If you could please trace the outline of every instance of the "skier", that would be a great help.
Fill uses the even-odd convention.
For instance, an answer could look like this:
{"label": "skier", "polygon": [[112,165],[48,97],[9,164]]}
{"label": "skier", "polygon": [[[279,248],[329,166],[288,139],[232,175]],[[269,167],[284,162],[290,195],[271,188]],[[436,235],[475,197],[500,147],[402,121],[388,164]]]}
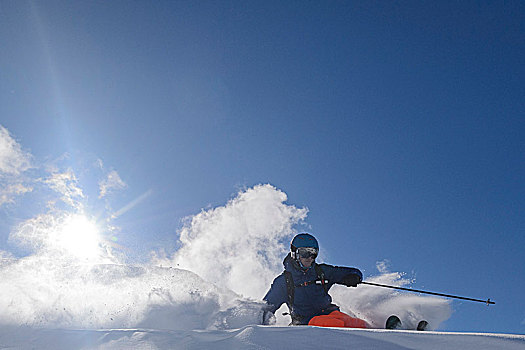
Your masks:
{"label": "skier", "polygon": [[285,271],[274,279],[270,289],[263,299],[267,303],[263,310],[263,318],[262,323],[267,325],[275,322],[274,313],[283,303],[287,303],[292,320],[291,325],[308,325],[334,327],[369,328],[367,322],[361,319],[352,317],[340,311],[339,307],[332,303],[332,299],[328,292],[333,284],[340,284],[355,288],[361,282],[363,277],[361,271],[355,268],[345,267],[338,267],[326,264],[317,264],[315,260],[319,251],[319,246],[316,238],[307,233],[302,233],[295,236],[291,243],[291,250],[284,260]]}

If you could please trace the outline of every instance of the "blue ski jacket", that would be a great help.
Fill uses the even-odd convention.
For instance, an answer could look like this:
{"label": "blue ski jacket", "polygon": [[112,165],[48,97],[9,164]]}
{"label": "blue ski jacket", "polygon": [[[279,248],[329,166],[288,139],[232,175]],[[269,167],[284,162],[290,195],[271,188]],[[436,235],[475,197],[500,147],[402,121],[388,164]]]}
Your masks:
{"label": "blue ski jacket", "polygon": [[[324,286],[320,283],[315,283],[318,278],[314,262],[310,268],[304,269],[288,254],[283,262],[285,270],[290,272],[295,286],[294,291],[293,305],[288,305],[293,324],[308,324],[309,320],[314,316],[327,314],[339,309],[338,305],[332,304],[332,297],[326,292],[335,284],[344,284],[343,282],[348,275],[354,274],[359,276],[359,280],[363,280],[361,271],[355,268],[345,267],[339,267],[326,264],[319,264],[327,281]],[[286,278],[284,273],[275,278],[270,289],[263,299],[267,304],[265,311],[269,311],[273,313],[284,303],[289,303],[288,291],[287,287]]]}

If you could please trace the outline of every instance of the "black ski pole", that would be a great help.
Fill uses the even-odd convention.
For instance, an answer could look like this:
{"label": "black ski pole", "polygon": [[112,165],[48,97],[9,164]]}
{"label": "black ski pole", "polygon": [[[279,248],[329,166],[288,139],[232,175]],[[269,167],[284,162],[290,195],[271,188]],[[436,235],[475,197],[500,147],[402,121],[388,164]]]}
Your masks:
{"label": "black ski pole", "polygon": [[401,290],[420,293],[433,295],[459,299],[478,302],[482,302],[487,304],[487,305],[491,304],[495,304],[495,302],[491,301],[490,298],[486,300],[475,299],[471,298],[464,297],[452,295],[439,293],[420,290],[393,286],[386,285],[375,283],[363,281],[360,283],[368,285],[381,287]]}

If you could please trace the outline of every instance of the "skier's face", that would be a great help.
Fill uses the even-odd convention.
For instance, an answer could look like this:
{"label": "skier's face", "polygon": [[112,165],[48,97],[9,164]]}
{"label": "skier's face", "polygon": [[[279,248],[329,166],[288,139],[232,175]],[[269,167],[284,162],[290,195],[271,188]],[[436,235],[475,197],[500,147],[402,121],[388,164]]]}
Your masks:
{"label": "skier's face", "polygon": [[306,267],[310,267],[315,259],[311,257],[305,258],[300,257],[300,261],[303,266]]}

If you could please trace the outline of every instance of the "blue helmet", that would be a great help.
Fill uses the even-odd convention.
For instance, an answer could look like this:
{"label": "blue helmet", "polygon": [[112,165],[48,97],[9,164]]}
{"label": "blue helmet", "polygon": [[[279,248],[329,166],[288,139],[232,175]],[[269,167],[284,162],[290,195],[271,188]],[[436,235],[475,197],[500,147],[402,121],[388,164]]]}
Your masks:
{"label": "blue helmet", "polygon": [[319,249],[319,246],[317,241],[316,238],[311,235],[307,233],[302,233],[297,235],[292,239],[291,246],[292,251],[296,251],[294,250],[301,247],[305,247]]}
{"label": "blue helmet", "polygon": [[319,245],[315,237],[307,233],[303,233],[296,235],[293,239],[291,243],[291,254],[292,258],[298,260],[298,255],[296,252],[298,248],[312,248],[315,250],[315,254],[314,259],[317,254],[319,250]]}

